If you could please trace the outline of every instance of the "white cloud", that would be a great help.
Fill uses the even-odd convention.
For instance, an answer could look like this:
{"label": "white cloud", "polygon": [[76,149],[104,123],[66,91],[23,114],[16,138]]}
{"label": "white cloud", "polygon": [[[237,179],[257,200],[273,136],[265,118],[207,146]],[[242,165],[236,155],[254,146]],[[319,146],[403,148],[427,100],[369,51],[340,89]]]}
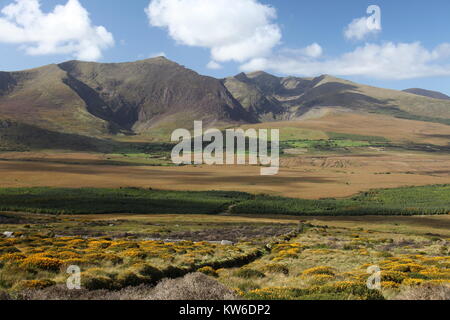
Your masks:
{"label": "white cloud", "polygon": [[375,34],[379,33],[382,29],[381,20],[381,11],[380,7],[374,5],[368,7],[367,13],[372,15],[368,17],[362,17],[354,20],[348,25],[344,31],[345,37],[350,40],[362,40],[371,34]]}
{"label": "white cloud", "polygon": [[223,66],[218,63],[214,61],[210,61],[207,65],[208,70],[209,69],[216,70],[223,68],[221,67]]}
{"label": "white cloud", "polygon": [[273,47],[281,41],[281,31],[278,25],[271,22],[276,18],[276,10],[268,5],[264,5],[255,0],[157,0],[152,0],[146,10],[151,25],[156,27],[167,28],[169,34],[177,43],[190,46],[202,47],[210,49],[213,62],[219,62],[234,61],[243,62],[256,57],[261,57],[269,55]]}
{"label": "white cloud", "polygon": [[305,55],[306,55],[313,58],[317,58],[321,56],[323,52],[323,50],[321,46],[319,44],[315,43],[305,48],[304,51]]}
{"label": "white cloud", "polygon": [[389,42],[381,45],[375,44],[367,44],[336,58],[315,58],[298,52],[294,54],[288,54],[284,52],[264,58],[256,58],[241,66],[242,71],[269,70],[284,74],[304,76],[316,76],[322,74],[332,74],[338,76],[363,76],[384,79],[392,79],[396,80],[436,76],[450,76],[450,43],[444,43],[432,50],[425,49],[420,42],[408,43],[395,43]]}
{"label": "white cloud", "polygon": [[314,43],[304,48],[300,49],[283,48],[278,52],[285,55],[296,56],[304,56],[312,58],[318,58],[323,55],[323,50],[321,46],[316,43]]}
{"label": "white cloud", "polygon": [[347,39],[362,40],[368,36],[369,34],[373,34],[377,33],[382,29],[372,29],[368,27],[368,19],[370,18],[363,17],[362,18],[356,19],[351,22],[346,28],[344,32],[344,34]]}
{"label": "white cloud", "polygon": [[98,60],[102,55],[102,50],[114,45],[114,40],[112,34],[107,31],[103,26],[98,26],[92,25],[88,11],[76,0],[70,0],[64,5],[57,5],[52,12],[46,13],[42,12],[39,0],[17,0],[2,9],[0,19],[0,42],[20,45],[28,55],[70,54],[78,59],[85,60]]}

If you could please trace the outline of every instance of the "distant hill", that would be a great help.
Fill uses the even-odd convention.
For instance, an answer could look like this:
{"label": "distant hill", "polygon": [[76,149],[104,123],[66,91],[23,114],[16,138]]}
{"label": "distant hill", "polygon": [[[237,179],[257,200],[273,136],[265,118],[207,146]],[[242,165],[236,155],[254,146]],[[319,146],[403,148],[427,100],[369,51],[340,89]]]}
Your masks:
{"label": "distant hill", "polygon": [[[372,113],[388,115],[393,117],[450,124],[450,100],[437,99],[405,92],[372,87],[355,83],[327,75],[314,78],[279,77],[263,72],[243,73],[224,79],[217,79],[201,75],[163,57],[159,57],[130,63],[96,63],[73,61],[17,72],[0,72],[0,120],[15,124],[3,126],[1,135],[8,138],[8,146],[14,145],[14,138],[19,143],[32,138],[33,144],[48,147],[48,139],[58,141],[54,146],[63,144],[65,139],[78,149],[88,145],[85,149],[91,149],[102,142],[98,140],[87,140],[83,138],[108,139],[116,135],[142,135],[151,136],[161,132],[166,139],[174,128],[192,128],[194,120],[203,120],[206,127],[225,127],[236,125],[271,121],[302,120],[312,116],[320,117],[323,110],[334,109],[351,113]],[[45,137],[46,141],[37,142]]]}
{"label": "distant hill", "polygon": [[417,88],[413,88],[411,89],[407,89],[403,91],[409,93],[410,93],[422,96],[433,98],[435,99],[450,100],[450,96],[448,96],[440,92],[428,90]]}
{"label": "distant hill", "polygon": [[294,120],[302,117],[312,111],[327,107],[342,108],[352,112],[365,112],[391,115],[399,118],[446,123],[450,123],[450,101],[440,101],[426,97],[413,95],[399,91],[372,87],[325,75],[316,78],[276,77],[264,72],[256,72],[247,74],[241,74],[224,80],[224,84],[231,93],[246,109],[256,113],[256,117],[261,121],[274,118],[278,120]]}

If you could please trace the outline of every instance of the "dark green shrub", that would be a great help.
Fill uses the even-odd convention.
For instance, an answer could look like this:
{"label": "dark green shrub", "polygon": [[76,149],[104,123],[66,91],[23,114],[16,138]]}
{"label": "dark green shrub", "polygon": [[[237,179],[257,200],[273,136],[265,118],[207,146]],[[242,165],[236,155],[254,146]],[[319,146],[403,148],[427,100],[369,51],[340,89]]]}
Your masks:
{"label": "dark green shrub", "polygon": [[196,271],[212,277],[219,277],[219,275],[216,270],[215,270],[211,267],[208,266],[201,268]]}
{"label": "dark green shrub", "polygon": [[286,275],[290,274],[289,273],[289,268],[285,265],[281,264],[277,264],[273,263],[275,264],[269,264],[263,267],[262,270],[263,272],[272,273],[278,273]]}
{"label": "dark green shrub", "polygon": [[132,272],[126,272],[118,275],[117,280],[117,284],[120,288],[137,286],[143,283],[143,278],[142,280],[139,276]]}
{"label": "dark green shrub", "polygon": [[260,278],[264,278],[265,276],[266,275],[262,272],[257,270],[247,268],[243,268],[236,271],[235,271],[233,275],[237,277],[245,279]]}
{"label": "dark green shrub", "polygon": [[153,284],[157,282],[163,278],[163,272],[162,272],[158,269],[150,265],[144,265],[142,266],[137,268],[136,272],[142,277],[143,277],[143,281],[146,283]]}
{"label": "dark green shrub", "polygon": [[162,272],[165,278],[176,278],[181,277],[185,275],[190,271],[186,269],[173,266],[170,266],[165,269]]}
{"label": "dark green shrub", "polygon": [[100,290],[104,289],[107,290],[111,290],[115,289],[115,285],[114,280],[109,277],[105,276],[82,275],[81,279],[82,283],[82,287],[86,289],[91,291],[94,290]]}

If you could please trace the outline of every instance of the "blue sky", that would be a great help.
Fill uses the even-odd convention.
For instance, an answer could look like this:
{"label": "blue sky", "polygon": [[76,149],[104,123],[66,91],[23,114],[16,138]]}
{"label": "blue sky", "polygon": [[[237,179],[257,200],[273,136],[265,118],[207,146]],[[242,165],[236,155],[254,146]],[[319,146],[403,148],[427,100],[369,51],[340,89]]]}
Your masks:
{"label": "blue sky", "polygon": [[[375,1],[355,0],[336,1],[332,0],[313,1],[293,0],[240,0],[226,1],[226,8],[223,0],[156,0],[151,13],[143,11],[150,5],[151,0],[69,0],[80,7],[71,7],[52,18],[53,28],[49,27],[45,15],[54,10],[56,5],[66,5],[68,0],[40,0],[40,10],[27,8],[39,0],[0,0],[0,9],[12,4],[21,10],[0,14],[0,70],[9,71],[30,68],[77,58],[102,62],[118,62],[139,60],[163,53],[170,59],[203,74],[221,78],[241,72],[261,69],[279,75],[311,76],[328,73],[359,82],[387,88],[400,89],[420,87],[450,94],[450,1],[446,0],[379,0]],[[377,5],[381,10],[380,29],[355,30],[357,36],[346,36],[345,30],[349,30],[351,23],[358,19],[364,22],[371,15],[366,12],[369,5]],[[214,29],[210,21],[223,21],[221,27],[232,26],[234,31],[229,33]],[[34,22],[26,25],[20,22],[27,17],[26,13],[33,15]],[[81,22],[85,24],[77,30],[66,27]],[[242,44],[237,48],[233,47],[234,36]],[[233,8],[237,2],[243,2],[243,7],[239,10]],[[259,50],[254,50],[255,39],[260,39]],[[258,33],[255,28],[265,28],[266,32]],[[84,20],[84,13],[89,13],[90,21]],[[198,12],[206,12],[207,17],[198,16]],[[96,30],[97,26],[103,26],[105,32]],[[194,4],[197,15],[190,8]],[[64,38],[71,33],[70,40]],[[356,21],[352,27],[359,27]],[[90,41],[82,42],[88,36]],[[224,37],[229,42],[224,45]]]}

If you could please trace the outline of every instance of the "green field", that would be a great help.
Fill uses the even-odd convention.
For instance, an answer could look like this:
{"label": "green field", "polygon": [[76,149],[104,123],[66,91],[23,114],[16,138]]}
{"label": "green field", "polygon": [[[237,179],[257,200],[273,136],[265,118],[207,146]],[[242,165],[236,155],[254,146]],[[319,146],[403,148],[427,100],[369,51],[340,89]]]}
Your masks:
{"label": "green field", "polygon": [[85,188],[81,189],[55,188],[22,188],[0,189],[0,211],[8,211],[59,214],[122,213],[149,214],[155,213],[196,214],[236,213],[243,214],[281,214],[301,216],[350,216],[373,215],[423,215],[446,214],[450,213],[450,185],[436,185],[438,186],[410,187],[377,190],[361,193],[350,198],[313,200],[297,199],[264,195],[255,195],[239,192],[215,191],[201,192],[150,190],[136,188],[104,189]]}
{"label": "green field", "polygon": [[337,199],[306,200],[300,199],[291,199],[279,197],[274,197],[260,196],[253,200],[241,202],[232,209],[234,213],[274,214],[303,215],[359,216],[364,215],[421,215],[448,214],[450,211],[450,185],[442,185],[438,186],[410,187],[376,190],[361,193],[351,198]]}
{"label": "green field", "polygon": [[114,189],[96,189],[92,188],[74,189],[52,188],[16,188],[12,189],[0,189],[0,211],[16,211],[55,214],[111,213],[195,213],[202,214],[218,213],[224,210],[235,201],[245,200],[249,195],[236,192],[192,192],[148,190],[134,188]]}
{"label": "green field", "polygon": [[330,132],[322,132],[322,136],[316,133],[312,134],[307,130],[300,130],[302,129],[295,130],[288,128],[287,131],[284,127],[281,131],[280,146],[282,150],[293,149],[305,149],[309,152],[337,151],[345,149],[375,147],[386,147],[390,146],[390,142],[386,138],[382,137],[340,133]]}

